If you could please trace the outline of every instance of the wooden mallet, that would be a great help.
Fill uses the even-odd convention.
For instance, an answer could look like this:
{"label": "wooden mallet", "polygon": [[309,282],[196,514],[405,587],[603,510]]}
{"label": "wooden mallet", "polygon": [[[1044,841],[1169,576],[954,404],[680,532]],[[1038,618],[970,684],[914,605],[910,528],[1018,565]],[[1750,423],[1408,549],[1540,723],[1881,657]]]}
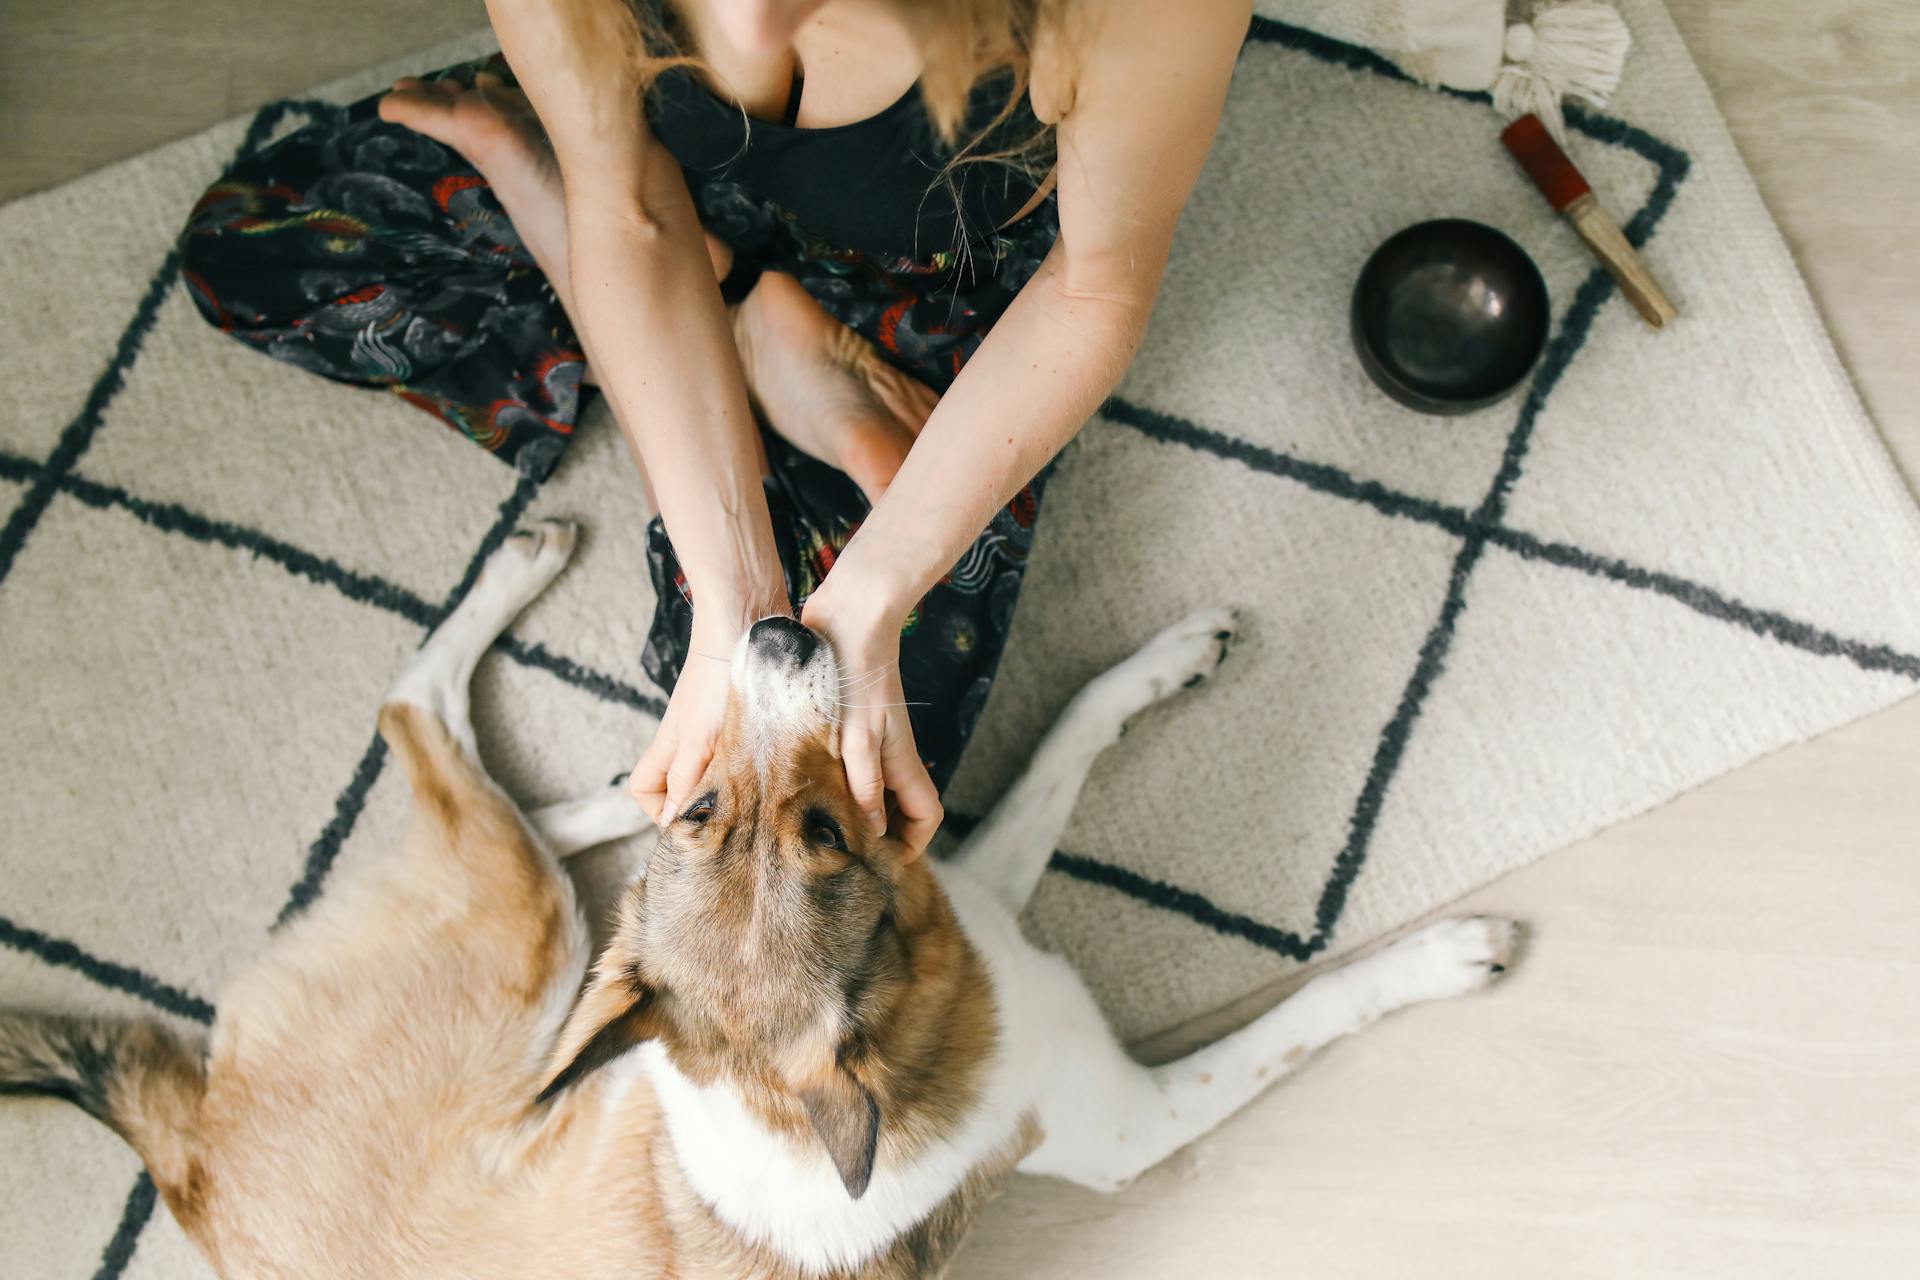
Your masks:
{"label": "wooden mallet", "polygon": [[1584,177],[1534,114],[1521,116],[1501,134],[1503,142],[1556,211],[1563,214],[1616,281],[1624,295],[1652,329],[1659,330],[1678,315],[1676,307],[1627,240],[1617,221],[1602,207]]}

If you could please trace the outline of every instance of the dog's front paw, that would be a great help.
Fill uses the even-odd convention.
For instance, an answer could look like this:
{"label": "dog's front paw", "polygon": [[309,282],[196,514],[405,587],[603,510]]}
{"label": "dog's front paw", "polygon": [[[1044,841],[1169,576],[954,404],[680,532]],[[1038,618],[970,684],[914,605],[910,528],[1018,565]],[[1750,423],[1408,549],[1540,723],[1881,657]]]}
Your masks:
{"label": "dog's front paw", "polygon": [[1131,656],[1089,684],[1076,700],[1075,714],[1067,719],[1096,737],[1101,747],[1123,735],[1128,720],[1151,704],[1207,678],[1224,659],[1238,623],[1233,609],[1218,608],[1199,611],[1162,630]]}
{"label": "dog's front paw", "polygon": [[1160,631],[1124,666],[1133,668],[1146,680],[1149,701],[1165,697],[1179,689],[1193,687],[1210,676],[1225,658],[1240,623],[1236,611],[1222,607],[1197,611]]}
{"label": "dog's front paw", "polygon": [[475,589],[481,599],[497,599],[504,608],[516,612],[537,596],[563,569],[573,553],[578,537],[578,527],[570,521],[548,519],[535,522],[510,534],[489,558]]}
{"label": "dog's front paw", "polygon": [[1514,956],[1520,932],[1514,921],[1488,916],[1445,918],[1395,943],[1363,963],[1368,970],[1366,976],[1372,994],[1384,1010],[1416,1002],[1454,997],[1482,988],[1506,971]]}
{"label": "dog's front paw", "polygon": [[538,569],[549,569],[555,573],[570,558],[578,538],[578,525],[571,521],[556,519],[544,519],[517,530],[506,539],[499,554],[503,560],[519,559]]}

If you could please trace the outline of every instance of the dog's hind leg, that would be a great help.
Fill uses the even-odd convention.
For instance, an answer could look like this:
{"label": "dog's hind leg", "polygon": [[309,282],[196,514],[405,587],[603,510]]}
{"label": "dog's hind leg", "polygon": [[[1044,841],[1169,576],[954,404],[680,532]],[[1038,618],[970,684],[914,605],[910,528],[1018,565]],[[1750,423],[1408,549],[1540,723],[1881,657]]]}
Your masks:
{"label": "dog's hind leg", "polygon": [[562,568],[573,548],[576,530],[569,524],[547,521],[513,534],[490,557],[467,596],[430,636],[397,681],[379,716],[379,728],[412,787],[417,836],[409,842],[412,863],[425,871],[415,885],[422,894],[444,893],[454,868],[463,869],[470,893],[457,900],[485,906],[466,914],[464,929],[477,930],[482,923],[534,945],[536,970],[551,965],[545,954],[572,955],[580,931],[570,885],[546,847],[513,803],[486,774],[477,754],[469,712],[469,681],[483,653]]}
{"label": "dog's hind leg", "polygon": [[1064,830],[1095,758],[1122,735],[1127,720],[1151,704],[1207,678],[1224,657],[1237,622],[1231,609],[1211,609],[1192,614],[1157,634],[1132,656],[1093,680],[1076,695],[1049,731],[1025,771],[955,855],[954,864],[989,888],[1015,914],[1024,908]]}
{"label": "dog's hind leg", "polygon": [[653,824],[631,793],[623,780],[595,793],[535,809],[527,814],[528,820],[554,855],[562,859],[595,846],[652,829]]}
{"label": "dog's hind leg", "polygon": [[[533,1035],[542,1041],[556,1032],[577,989],[589,955],[589,934],[572,885],[547,843],[438,716],[410,701],[390,701],[380,710],[379,728],[409,782],[413,798],[413,825],[402,853],[388,868],[379,911],[421,951],[408,960],[431,969],[458,969],[462,998],[499,1015],[506,1009],[525,1008],[536,1012]],[[336,890],[320,910],[338,910],[343,896]]]}
{"label": "dog's hind leg", "polygon": [[1460,995],[1482,987],[1503,971],[1512,954],[1516,929],[1511,922],[1490,917],[1449,918],[1426,927],[1372,955],[1320,975],[1245,1028],[1192,1055],[1154,1069],[1135,1065],[1110,1038],[1079,1037],[1073,1048],[1056,1044],[1055,1082],[1040,1110],[1046,1140],[1020,1167],[1022,1171],[1062,1177],[1101,1190],[1115,1190],[1182,1147],[1206,1134],[1317,1050],[1372,1023],[1386,1013],[1411,1004]]}
{"label": "dog's hind leg", "polygon": [[478,758],[470,716],[469,686],[479,660],[493,643],[564,567],[574,548],[577,532],[571,523],[543,520],[510,536],[490,557],[465,599],[433,631],[393,686],[387,701],[410,703],[436,715],[469,755]]}

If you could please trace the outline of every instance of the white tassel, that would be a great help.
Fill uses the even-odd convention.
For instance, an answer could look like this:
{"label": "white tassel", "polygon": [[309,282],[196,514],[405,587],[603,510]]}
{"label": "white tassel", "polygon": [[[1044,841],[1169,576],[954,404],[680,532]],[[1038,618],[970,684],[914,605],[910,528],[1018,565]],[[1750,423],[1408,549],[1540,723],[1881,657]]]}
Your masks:
{"label": "white tassel", "polygon": [[1569,94],[1603,107],[1617,88],[1632,37],[1619,11],[1599,0],[1566,0],[1537,9],[1530,22],[1511,25],[1504,36],[1507,62],[1491,89],[1496,110],[1510,119],[1531,113],[1539,117],[1556,140],[1565,143],[1565,125],[1560,101]]}

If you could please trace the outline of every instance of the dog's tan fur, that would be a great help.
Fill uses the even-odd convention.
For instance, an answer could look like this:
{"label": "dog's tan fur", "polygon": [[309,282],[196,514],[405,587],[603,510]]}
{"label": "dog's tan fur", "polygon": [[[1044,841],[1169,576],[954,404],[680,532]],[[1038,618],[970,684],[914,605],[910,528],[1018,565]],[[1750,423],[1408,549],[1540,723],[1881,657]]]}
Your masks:
{"label": "dog's tan fur", "polygon": [[508,541],[402,676],[378,722],[415,796],[414,822],[399,851],[338,869],[332,891],[279,935],[259,962],[223,995],[209,1046],[186,1045],[165,1027],[0,1013],[0,1092],[63,1097],[111,1125],[141,1154],[178,1222],[223,1275],[252,1277],[653,1278],[660,1280],[904,1280],[941,1274],[980,1208],[1018,1167],[1111,1190],[1219,1123],[1305,1054],[1401,1005],[1476,990],[1505,967],[1513,926],[1484,918],[1441,921],[1370,958],[1322,975],[1241,1032],[1179,1062],[1146,1069],[1125,1056],[1078,977],[1022,938],[1016,916],[1045,866],[1092,760],[1137,710],[1212,671],[1230,634],[1230,614],[1207,610],[1175,623],[1078,695],[1009,796],[939,873],[890,837],[866,833],[837,752],[840,673],[829,647],[791,620],[762,620],[735,650],[726,720],[713,761],[620,904],[610,941],[587,976],[587,931],[557,857],[645,826],[631,798],[613,790],[523,816],[478,764],[466,688],[481,653],[565,563],[573,531],[547,522]]}
{"label": "dog's tan fur", "polygon": [[[697,1085],[727,1082],[749,1112],[774,1133],[819,1136],[857,1192],[854,1164],[904,1160],[949,1133],[968,1110],[996,1033],[989,982],[930,869],[895,840],[866,833],[849,791],[830,720],[769,742],[765,725],[751,725],[736,690],[715,758],[689,811],[710,811],[711,818],[674,821],[656,851],[647,877],[629,891],[619,923],[554,1057],[557,1068],[658,1036],[682,1074]],[[821,847],[806,828],[822,815],[836,823],[842,848]],[[886,1122],[870,1130],[873,1112]]]}
{"label": "dog's tan fur", "polygon": [[[890,840],[863,835],[829,733],[750,752],[738,744],[738,706],[707,780],[718,802],[712,822],[667,831],[564,1031],[555,1024],[579,980],[584,938],[570,883],[515,809],[434,713],[398,700],[381,709],[379,729],[413,789],[415,820],[402,848],[386,860],[354,867],[224,995],[204,1067],[160,1025],[83,1028],[112,1050],[100,1112],[140,1151],[180,1226],[224,1276],[652,1277],[787,1280],[805,1273],[717,1220],[682,1176],[646,1079],[587,1073],[540,1102],[535,1099],[596,1038],[603,1058],[655,1036],[693,1081],[729,1080],[769,1126],[860,1146],[871,1096],[889,1154],[910,1152],[956,1124],[995,1035],[990,990],[930,870]],[[939,1274],[972,1218],[1040,1137],[1031,1121],[860,1276],[893,1279]],[[846,853],[817,849],[800,826],[818,809],[832,810],[849,833]],[[0,1018],[0,1044],[53,1024]],[[771,864],[778,887],[747,883]]]}
{"label": "dog's tan fur", "polygon": [[643,1090],[619,1116],[618,1142],[609,1142],[594,1113],[599,1091],[589,1086],[537,1112],[531,1104],[545,1071],[543,1011],[551,987],[576,972],[579,925],[570,890],[507,800],[463,753],[439,721],[418,707],[395,703],[383,709],[379,725],[417,797],[414,826],[397,856],[346,877],[224,997],[182,1177],[159,1179],[169,1206],[220,1271],[231,1275],[631,1275],[637,1258],[672,1259],[646,1153],[658,1130]]}

